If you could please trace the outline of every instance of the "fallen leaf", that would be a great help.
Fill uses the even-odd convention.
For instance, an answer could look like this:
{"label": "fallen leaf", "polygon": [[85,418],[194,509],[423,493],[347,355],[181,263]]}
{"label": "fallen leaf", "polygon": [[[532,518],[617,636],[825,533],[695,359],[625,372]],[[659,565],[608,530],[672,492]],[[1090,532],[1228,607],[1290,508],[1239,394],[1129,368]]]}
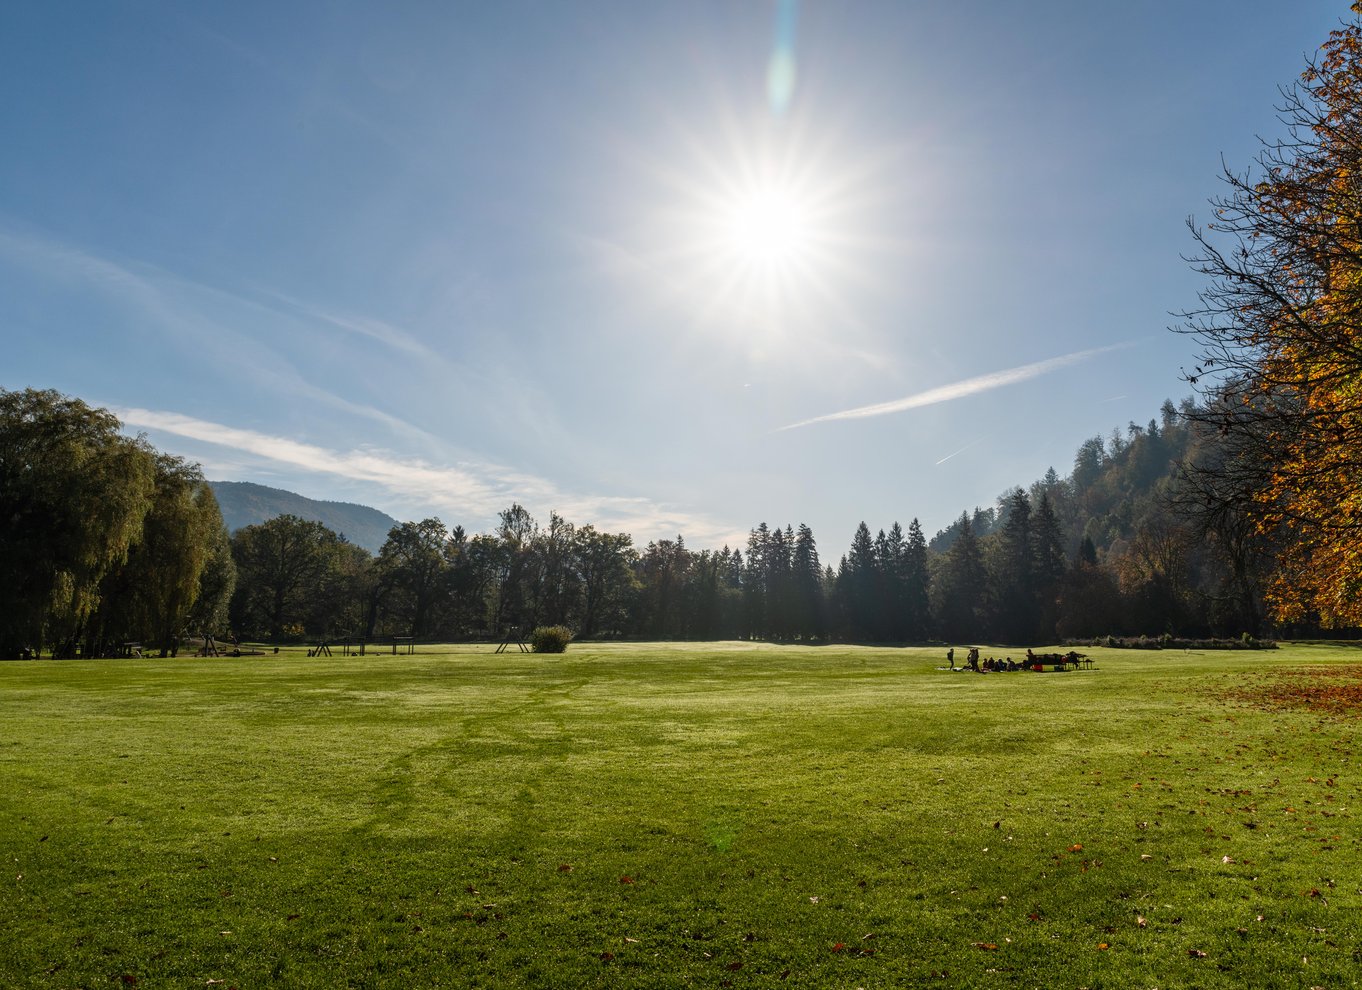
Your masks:
{"label": "fallen leaf", "polygon": [[736,972],[743,967],[743,963],[740,961],[734,961],[726,965],[726,968],[730,971]]}
{"label": "fallen leaf", "polygon": [[1207,958],[1207,953],[1201,950],[1195,949],[1189,949],[1187,954],[1191,958]]}
{"label": "fallen leaf", "polygon": [[835,953],[843,951],[845,947],[844,943],[838,942],[833,945],[831,951]]}
{"label": "fallen leaf", "polygon": [[1149,854],[1141,854],[1140,858],[1142,862],[1143,861],[1149,861],[1153,859],[1153,856]]}
{"label": "fallen leaf", "polygon": [[631,885],[635,883],[635,881],[633,877],[626,875],[622,875],[619,880],[620,884],[627,885]]}
{"label": "fallen leaf", "polygon": [[810,903],[815,904],[819,902],[819,896],[810,896],[809,899]]}
{"label": "fallen leaf", "polygon": [[633,944],[637,944],[641,940],[634,938],[628,937],[624,937],[624,942]]}
{"label": "fallen leaf", "polygon": [[557,867],[557,871],[561,873],[567,873],[573,871],[573,865],[566,863],[562,863]]}
{"label": "fallen leaf", "polygon": [[998,947],[996,943],[986,942],[972,942],[971,945],[976,948],[983,950],[990,951],[996,950]]}
{"label": "fallen leaf", "polygon": [[605,951],[600,954],[601,961],[606,962],[612,961],[615,958],[613,952]]}
{"label": "fallen leaf", "polygon": [[1109,949],[1109,943],[1103,942],[1097,943],[1097,948],[1100,952]]}
{"label": "fallen leaf", "polygon": [[1147,919],[1141,915],[1137,915],[1136,923],[1138,927],[1142,928],[1146,928],[1148,924]]}
{"label": "fallen leaf", "polygon": [[1083,845],[1080,843],[1075,843],[1069,847],[1068,852],[1078,852],[1083,850]]}

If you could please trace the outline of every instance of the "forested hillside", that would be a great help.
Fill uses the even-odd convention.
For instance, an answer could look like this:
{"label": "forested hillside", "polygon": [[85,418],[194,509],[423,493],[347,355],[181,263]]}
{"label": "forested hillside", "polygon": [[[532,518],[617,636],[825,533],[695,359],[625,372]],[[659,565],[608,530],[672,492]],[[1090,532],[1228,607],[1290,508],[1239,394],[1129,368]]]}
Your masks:
{"label": "forested hillside", "polygon": [[283,515],[291,515],[320,523],[348,540],[374,553],[380,549],[397,520],[374,508],[354,503],[316,500],[289,491],[246,482],[209,481],[220,507],[224,521],[230,532]]}

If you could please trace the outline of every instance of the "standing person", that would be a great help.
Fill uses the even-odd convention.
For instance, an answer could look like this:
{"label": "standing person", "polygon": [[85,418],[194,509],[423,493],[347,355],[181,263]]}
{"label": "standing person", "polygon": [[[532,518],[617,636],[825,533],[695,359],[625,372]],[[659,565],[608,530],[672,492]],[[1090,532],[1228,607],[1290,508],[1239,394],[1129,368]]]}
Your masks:
{"label": "standing person", "polygon": [[947,657],[949,666],[951,670],[955,670],[954,663],[954,651],[953,647],[948,649]]}

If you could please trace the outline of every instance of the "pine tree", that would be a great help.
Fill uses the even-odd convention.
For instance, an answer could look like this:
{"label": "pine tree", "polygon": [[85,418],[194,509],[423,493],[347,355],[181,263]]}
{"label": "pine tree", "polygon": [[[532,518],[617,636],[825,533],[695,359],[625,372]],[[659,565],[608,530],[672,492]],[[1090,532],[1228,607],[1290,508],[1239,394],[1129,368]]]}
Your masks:
{"label": "pine tree", "polygon": [[907,632],[905,638],[911,641],[925,641],[929,633],[929,599],[930,583],[926,540],[918,519],[914,518],[910,523],[904,557],[903,577],[904,591],[904,604]]}
{"label": "pine tree", "polygon": [[964,513],[956,525],[956,537],[950,548],[942,558],[932,584],[937,625],[942,635],[950,641],[959,643],[985,638],[989,632],[983,620],[987,591],[987,577],[980,548],[968,513]]}
{"label": "pine tree", "polygon": [[792,597],[796,610],[795,631],[802,640],[823,639],[826,635],[826,610],[823,592],[823,574],[813,533],[807,525],[801,523],[795,540],[792,562]]}
{"label": "pine tree", "polygon": [[1036,624],[1036,592],[1030,499],[1022,489],[1015,489],[1004,501],[1005,519],[993,559],[993,581],[996,597],[998,632],[1006,642],[1023,643],[1033,641]]}

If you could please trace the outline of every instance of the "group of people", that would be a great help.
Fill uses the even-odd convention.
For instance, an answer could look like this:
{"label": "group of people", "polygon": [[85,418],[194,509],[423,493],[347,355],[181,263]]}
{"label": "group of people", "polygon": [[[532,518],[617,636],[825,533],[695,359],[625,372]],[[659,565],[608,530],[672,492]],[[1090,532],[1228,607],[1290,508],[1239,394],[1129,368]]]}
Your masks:
{"label": "group of people", "polygon": [[947,659],[951,670],[969,670],[975,672],[1012,672],[1026,669],[1026,665],[1013,660],[1010,656],[1003,658],[986,657],[981,660],[979,647],[969,648],[964,665],[958,669],[955,665],[955,650],[952,646],[947,652]]}
{"label": "group of people", "polygon": [[1065,654],[1037,654],[1028,648],[1025,660],[1015,662],[1011,656],[1003,658],[988,657],[981,660],[979,647],[969,647],[964,665],[959,667],[955,666],[955,649],[951,646],[946,654],[950,671],[967,670],[975,672],[1010,672],[1023,670],[1042,671],[1047,663],[1058,669],[1066,669],[1070,665],[1077,667],[1082,663],[1091,667],[1091,662],[1085,655],[1072,651]]}

